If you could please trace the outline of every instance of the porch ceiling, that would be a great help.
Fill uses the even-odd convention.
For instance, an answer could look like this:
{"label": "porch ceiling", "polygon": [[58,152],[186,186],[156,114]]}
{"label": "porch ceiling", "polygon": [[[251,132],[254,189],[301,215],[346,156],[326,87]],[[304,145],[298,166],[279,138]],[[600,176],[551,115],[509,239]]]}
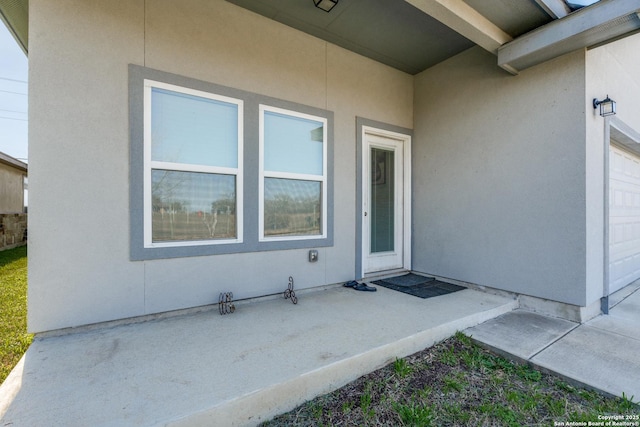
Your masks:
{"label": "porch ceiling", "polygon": [[281,0],[275,1],[253,0],[226,0],[232,3],[279,22],[411,74],[416,74],[477,44],[483,45],[476,37],[498,34],[495,46],[489,44],[492,50],[518,36],[552,21],[552,17],[534,0],[435,0],[424,1],[416,0],[341,0],[330,13],[317,9],[311,0]]}
{"label": "porch ceiling", "polygon": [[[640,0],[341,0],[329,14],[315,7],[312,0],[225,0],[234,4],[410,74],[416,74],[475,45],[480,46],[498,56],[497,65],[514,74],[524,69],[576,50],[601,45],[640,31]],[[0,16],[24,51],[28,53],[28,0],[1,0],[0,5]]]}

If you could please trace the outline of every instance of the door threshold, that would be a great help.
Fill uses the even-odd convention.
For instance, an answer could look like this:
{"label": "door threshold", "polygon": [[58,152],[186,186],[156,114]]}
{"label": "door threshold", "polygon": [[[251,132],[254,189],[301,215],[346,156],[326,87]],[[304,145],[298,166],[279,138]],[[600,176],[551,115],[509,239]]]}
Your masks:
{"label": "door threshold", "polygon": [[387,270],[369,273],[365,273],[363,280],[368,282],[376,280],[379,280],[400,275],[411,273],[411,271],[403,268],[398,268],[400,269]]}

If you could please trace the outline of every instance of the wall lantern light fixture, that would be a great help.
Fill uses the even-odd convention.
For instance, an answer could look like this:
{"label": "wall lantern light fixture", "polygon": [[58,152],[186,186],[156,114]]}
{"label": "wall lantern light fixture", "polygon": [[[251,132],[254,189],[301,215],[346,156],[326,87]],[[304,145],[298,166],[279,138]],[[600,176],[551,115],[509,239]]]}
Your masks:
{"label": "wall lantern light fixture", "polygon": [[595,110],[599,106],[600,110],[599,114],[603,117],[617,114],[616,113],[616,103],[614,100],[610,99],[608,95],[605,99],[601,101],[595,98],[593,100],[593,105]]}
{"label": "wall lantern light fixture", "polygon": [[325,12],[329,12],[335,7],[339,0],[313,0],[314,3],[316,7],[325,11]]}

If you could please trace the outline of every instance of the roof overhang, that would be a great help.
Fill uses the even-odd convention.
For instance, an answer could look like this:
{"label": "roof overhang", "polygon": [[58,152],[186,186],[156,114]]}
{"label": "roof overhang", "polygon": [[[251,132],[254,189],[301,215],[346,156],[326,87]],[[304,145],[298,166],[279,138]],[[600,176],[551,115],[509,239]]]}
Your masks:
{"label": "roof overhang", "polygon": [[[300,1],[292,2],[286,13],[276,8],[285,1],[274,2],[259,0],[227,0],[240,5],[255,3],[254,11],[344,47],[412,74],[458,53],[464,46],[464,39],[498,55],[498,65],[512,74],[578,49],[595,47],[640,31],[640,0],[602,0],[572,13],[565,0],[518,0],[505,9],[503,0],[484,0],[490,3],[467,0],[354,0],[339,3],[345,13],[324,14],[321,20],[310,24],[302,22],[308,12]],[[28,54],[29,0],[1,0],[0,5],[0,17],[24,52]],[[365,3],[368,8],[394,8],[394,12],[402,10],[404,14],[390,14],[386,9],[378,15],[411,21],[413,28],[386,18],[381,23],[394,27],[386,30],[386,37],[363,37],[361,14],[363,10],[371,17],[376,13],[365,9]],[[541,14],[555,20],[520,36],[512,30],[504,31],[508,24],[498,19],[501,14],[509,13],[511,21],[522,19],[522,13],[534,17],[537,11],[521,8],[528,3],[533,4]],[[405,59],[429,52],[430,58],[409,65],[390,57],[390,53],[401,52]],[[425,41],[416,41],[417,30],[431,38]],[[402,3],[413,6],[413,15],[407,15],[408,9],[402,7]],[[443,25],[453,30],[450,35],[436,25]],[[356,19],[350,23],[346,18],[348,10]],[[434,29],[420,31],[419,23]],[[414,17],[421,12],[423,20]],[[393,35],[405,31],[403,37]],[[374,28],[380,32],[380,24]],[[375,45],[367,48],[366,43]],[[457,32],[459,40],[454,37]]]}
{"label": "roof overhang", "polygon": [[[443,22],[418,8],[411,1],[399,0],[340,0],[329,14],[315,7],[312,0],[226,0],[230,3],[338,46],[410,74],[416,74],[461,52],[474,46],[474,42],[468,39],[464,35],[447,25],[452,20]],[[451,18],[454,14],[445,5],[439,9],[445,15]],[[458,3],[466,6],[462,0],[436,0],[440,3]],[[423,3],[434,3],[434,0],[429,0]],[[468,7],[464,8],[467,13],[472,8]],[[522,2],[533,0],[512,0]]]}
{"label": "roof overhang", "polygon": [[26,174],[28,170],[28,165],[25,163],[8,155],[4,153],[0,152],[0,164],[4,164],[10,166],[23,172]]}
{"label": "roof overhang", "polygon": [[567,16],[570,12],[570,10],[566,3],[562,0],[535,0],[537,4],[551,16],[558,19]]}
{"label": "roof overhang", "polygon": [[0,18],[4,23],[13,36],[17,43],[27,56],[28,50],[28,0],[2,0],[0,3]]}
{"label": "roof overhang", "polygon": [[512,74],[516,74],[522,70],[582,48],[589,48],[613,41],[640,31],[640,0],[602,0],[597,3],[579,10],[528,33],[498,48],[498,65]]}

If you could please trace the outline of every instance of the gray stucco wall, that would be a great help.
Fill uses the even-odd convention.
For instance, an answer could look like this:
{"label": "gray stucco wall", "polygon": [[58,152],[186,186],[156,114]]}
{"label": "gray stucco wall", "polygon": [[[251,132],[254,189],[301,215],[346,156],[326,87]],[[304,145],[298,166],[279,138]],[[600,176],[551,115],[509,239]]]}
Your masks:
{"label": "gray stucco wall", "polygon": [[473,48],[420,74],[415,81],[413,180],[413,266],[417,271],[581,306],[585,305],[586,256],[585,217],[585,51],[579,51],[527,70],[514,78],[496,67],[495,57],[479,48]]}
{"label": "gray stucco wall", "polygon": [[[88,2],[81,0],[31,1],[30,6],[30,89],[29,328],[32,333],[214,303],[220,291],[232,291],[237,299],[284,291],[289,274],[294,277],[297,289],[341,282],[353,278],[355,251],[355,189],[356,115],[407,128],[413,128],[413,81],[412,77],[220,0],[153,1],[131,0]],[[334,111],[334,247],[321,248],[318,263],[307,262],[307,249],[144,261],[129,261],[129,150],[128,67],[130,63],[323,109]]]}

